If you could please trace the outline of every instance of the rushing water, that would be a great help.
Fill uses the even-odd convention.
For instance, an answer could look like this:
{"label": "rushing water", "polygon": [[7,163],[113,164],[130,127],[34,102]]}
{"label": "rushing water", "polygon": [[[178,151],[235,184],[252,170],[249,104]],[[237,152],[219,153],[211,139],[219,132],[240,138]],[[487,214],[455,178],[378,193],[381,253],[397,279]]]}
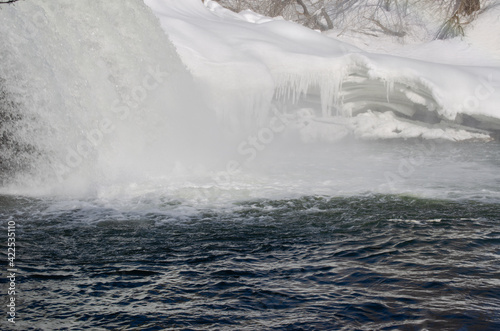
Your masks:
{"label": "rushing water", "polygon": [[[385,194],[369,193],[371,182],[365,186],[367,193],[302,195],[292,168],[288,175],[289,197],[273,197],[261,187],[250,189],[264,198],[224,198],[226,202],[206,203],[176,195],[154,192],[111,201],[101,198],[28,198],[17,196],[0,197],[1,225],[5,230],[8,220],[16,223],[16,256],[18,299],[16,327],[21,330],[104,329],[158,330],[167,329],[205,330],[316,329],[375,330],[383,329],[496,330],[500,328],[500,203],[494,187],[498,156],[498,144],[447,145],[436,147],[439,152],[422,167],[428,181],[424,193]],[[404,153],[394,148],[409,149],[406,143],[374,143],[366,145],[386,161],[383,165],[389,169],[405,161]],[[285,180],[278,175],[283,169],[264,179],[284,188]],[[327,167],[316,158],[316,176]],[[421,182],[416,171],[405,185]],[[461,175],[464,182],[455,189],[452,184]],[[304,181],[316,186],[312,177],[303,176]],[[364,171],[347,181],[355,184]],[[432,172],[438,162],[441,175]],[[441,151],[453,149],[454,153],[445,156]],[[464,192],[463,198],[453,198],[460,190]],[[311,190],[302,182],[304,193]],[[5,289],[2,304],[6,303]],[[474,152],[485,157],[476,158]]]}
{"label": "rushing water", "polygon": [[[197,330],[240,329],[390,329],[493,330],[500,328],[499,294],[500,270],[498,263],[500,251],[499,205],[475,202],[455,202],[389,195],[370,195],[346,198],[318,197],[309,196],[296,199],[251,201],[235,204],[232,209],[205,209],[195,215],[174,218],[155,212],[140,214],[93,207],[62,211],[46,211],[51,202],[21,198],[1,197],[2,208],[10,220],[16,220],[18,244],[17,254],[19,299],[17,326],[21,329],[131,329],[142,330],[183,329]],[[94,223],[85,222],[93,217]]]}

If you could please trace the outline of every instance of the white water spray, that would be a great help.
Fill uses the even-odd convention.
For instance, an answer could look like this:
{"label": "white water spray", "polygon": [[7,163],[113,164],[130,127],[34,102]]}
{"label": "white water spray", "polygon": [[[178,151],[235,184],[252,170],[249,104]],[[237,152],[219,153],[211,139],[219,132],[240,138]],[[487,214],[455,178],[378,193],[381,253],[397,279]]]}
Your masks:
{"label": "white water spray", "polygon": [[139,1],[108,1],[104,2],[86,1],[51,0],[36,2],[23,2],[0,8],[0,19],[5,30],[0,36],[0,76],[5,97],[9,101],[3,103],[2,114],[18,114],[10,123],[3,123],[2,129],[17,146],[3,146],[1,160],[10,160],[11,164],[4,172],[3,180],[10,188],[31,187],[27,190],[87,192],[104,183],[116,180],[144,180],[148,178],[172,175],[175,165],[193,162],[208,149],[207,140],[214,141],[216,128],[215,118],[204,105],[189,73],[181,62],[174,48],[149,8]]}
{"label": "white water spray", "polygon": [[[452,139],[490,138],[483,130],[466,132],[460,127],[448,129],[449,122],[434,126],[417,118],[422,114],[431,114],[438,119],[456,118],[466,92],[482,85],[468,78],[486,77],[486,68],[478,69],[476,76],[452,67],[357,52],[317,33],[286,22],[267,19],[267,25],[252,24],[236,16],[218,17],[197,1],[146,0],[155,10],[156,18],[147,6],[139,2],[45,0],[37,3],[22,2],[0,8],[0,18],[8,33],[0,35],[0,101],[2,121],[1,167],[2,193],[37,195],[57,194],[126,201],[146,197],[210,201],[219,199],[230,201],[253,198],[311,194],[358,194],[362,192],[397,192],[410,190],[434,155],[428,155],[409,172],[399,173],[399,156],[390,145],[374,148],[356,144],[325,146],[323,142],[335,142],[348,136],[365,139],[415,137]],[[449,95],[443,93],[449,80],[434,73],[441,70],[458,77]],[[477,98],[489,113],[498,94]],[[396,174],[402,189],[387,180],[387,173]],[[441,85],[422,78],[420,73],[425,73]],[[181,61],[177,52],[192,71],[194,80]],[[391,150],[388,157],[378,158],[386,149]],[[491,118],[481,115],[482,124]],[[176,41],[177,51],[169,39]]]}

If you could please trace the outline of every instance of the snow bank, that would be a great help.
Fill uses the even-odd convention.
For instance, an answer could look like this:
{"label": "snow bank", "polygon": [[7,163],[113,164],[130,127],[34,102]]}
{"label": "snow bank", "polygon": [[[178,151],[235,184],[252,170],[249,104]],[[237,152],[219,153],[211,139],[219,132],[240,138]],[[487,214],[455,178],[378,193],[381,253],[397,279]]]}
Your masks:
{"label": "snow bank", "polygon": [[[336,122],[329,127],[336,137],[347,128],[359,138],[425,137],[454,140],[489,139],[489,133],[500,131],[500,66],[442,64],[446,59],[434,62],[425,59],[425,51],[420,50],[419,60],[406,57],[370,53],[348,44],[282,19],[272,19],[247,11],[237,14],[223,8],[213,1],[207,0],[204,4],[197,0],[145,0],[159,18],[164,29],[176,46],[181,58],[204,89],[207,102],[218,112],[219,116],[236,126],[256,120],[261,122],[267,118],[270,110],[275,108],[289,114],[302,108],[313,108],[314,122],[322,122],[320,132],[324,132],[325,123]],[[479,35],[487,25],[496,20],[495,10],[483,21],[479,20],[470,36]],[[443,42],[431,44],[435,53],[446,52],[450,44]],[[347,117],[349,125],[340,126],[337,117]],[[478,53],[471,52],[476,64],[481,64]],[[326,135],[309,133],[304,136],[322,138]],[[454,46],[458,48],[468,44],[461,42]],[[482,44],[488,44],[490,40],[483,39]]]}

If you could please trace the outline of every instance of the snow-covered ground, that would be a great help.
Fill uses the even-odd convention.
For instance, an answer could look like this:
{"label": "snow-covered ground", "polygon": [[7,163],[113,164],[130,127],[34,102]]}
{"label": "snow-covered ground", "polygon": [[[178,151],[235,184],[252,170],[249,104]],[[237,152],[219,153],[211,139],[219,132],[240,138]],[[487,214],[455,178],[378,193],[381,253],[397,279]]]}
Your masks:
{"label": "snow-covered ground", "polygon": [[304,140],[336,140],[346,135],[364,139],[421,137],[451,140],[488,140],[500,131],[500,36],[500,8],[494,7],[483,13],[474,22],[467,26],[466,37],[418,44],[415,40],[408,44],[402,44],[400,40],[379,35],[343,33],[333,30],[323,34],[282,19],[265,17],[249,11],[234,13],[209,0],[203,2],[196,0],[144,0],[160,20],[163,28],[175,45],[182,60],[202,87],[207,103],[224,119],[229,121],[236,128],[242,127],[255,119],[257,123],[265,123],[273,113],[279,113],[303,125],[292,125]]}
{"label": "snow-covered ground", "polygon": [[[446,18],[442,16],[432,15],[433,8],[421,8],[411,7],[405,17],[405,34],[402,38],[385,33],[375,25],[370,25],[371,30],[362,29],[355,26],[349,29],[334,29],[324,32],[328,36],[352,44],[368,52],[389,54],[432,62],[448,64],[479,66],[500,66],[500,34],[496,33],[500,27],[500,1],[489,1],[486,8],[469,23],[464,25],[464,37],[442,40],[436,39],[437,32]],[[387,21],[398,21],[398,14],[391,12],[384,12]],[[348,22],[356,23],[353,16]],[[422,7],[429,4],[425,2]]]}

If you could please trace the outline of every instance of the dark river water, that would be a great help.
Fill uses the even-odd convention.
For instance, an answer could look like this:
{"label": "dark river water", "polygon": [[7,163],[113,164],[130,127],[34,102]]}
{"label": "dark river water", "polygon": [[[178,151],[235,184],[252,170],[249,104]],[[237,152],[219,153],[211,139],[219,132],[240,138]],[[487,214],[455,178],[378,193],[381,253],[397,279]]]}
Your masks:
{"label": "dark river water", "polygon": [[[500,204],[491,202],[426,199],[403,195],[366,194],[349,197],[306,196],[290,199],[257,199],[233,204],[229,207],[200,209],[194,214],[174,217],[158,212],[125,212],[93,205],[63,210],[51,208],[54,202],[48,199],[33,199],[11,196],[0,196],[1,226],[5,235],[2,241],[2,260],[7,258],[7,222],[15,222],[16,244],[16,324],[9,323],[5,314],[0,322],[3,329],[34,330],[302,330],[500,330]],[[9,280],[2,276],[2,307],[7,307]],[[173,200],[166,204],[177,208],[181,203]]]}

